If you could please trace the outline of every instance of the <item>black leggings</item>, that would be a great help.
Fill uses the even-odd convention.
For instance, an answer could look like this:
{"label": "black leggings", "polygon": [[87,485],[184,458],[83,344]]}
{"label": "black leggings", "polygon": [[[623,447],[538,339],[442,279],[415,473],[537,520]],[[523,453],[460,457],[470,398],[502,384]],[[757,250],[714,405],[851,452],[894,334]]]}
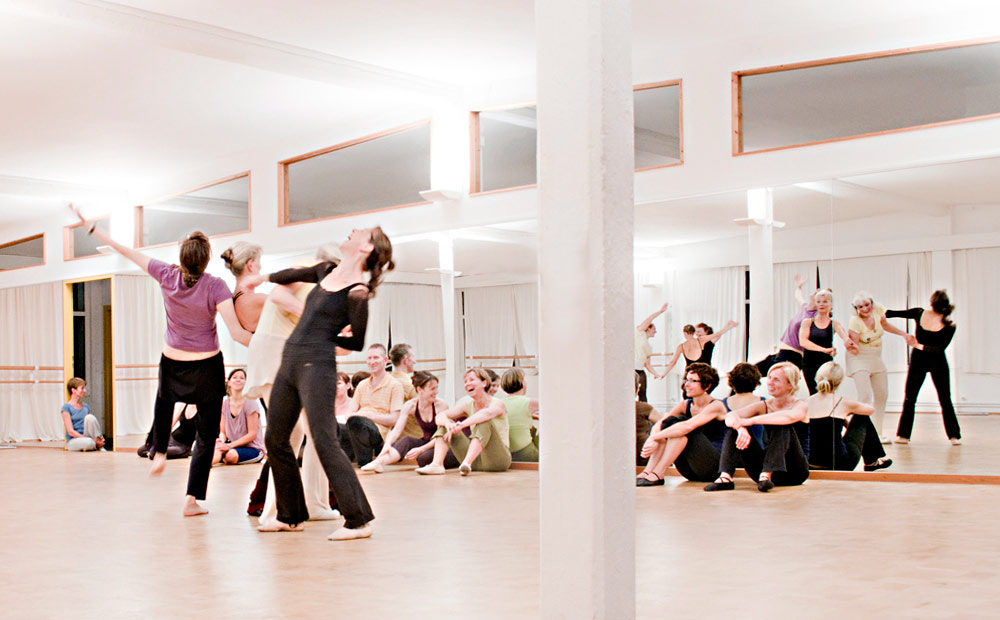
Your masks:
{"label": "black leggings", "polygon": [[927,374],[930,374],[938,395],[945,429],[948,438],[961,439],[961,432],[951,397],[949,364],[944,353],[928,353],[915,349],[911,354],[910,362],[906,379],[904,401],[897,431],[897,436],[909,439],[912,432],[916,401]]}
{"label": "black leggings", "polygon": [[803,355],[802,372],[810,395],[817,393],[815,377],[817,370],[824,364],[833,360],[832,356],[822,353],[816,351],[806,350]]}
{"label": "black leggings", "polygon": [[291,434],[303,408],[305,412],[317,454],[339,503],[339,509],[344,516],[346,528],[357,529],[375,518],[349,459],[340,446],[338,425],[335,416],[336,382],[330,379],[337,376],[335,357],[324,356],[310,350],[299,350],[286,344],[284,355],[271,392],[268,424],[265,441],[274,481],[278,520],[293,525],[306,521],[309,517],[295,453],[290,443]]}
{"label": "black leggings", "polygon": [[[817,441],[815,436],[810,437],[811,450],[809,456],[810,464],[820,468],[841,471],[853,471],[862,460],[866,464],[871,464],[886,456],[877,431],[868,415],[854,415],[846,427],[839,450],[834,447],[835,437],[830,436],[830,447],[820,445],[826,441]],[[813,420],[810,426],[831,421],[827,419]],[[838,423],[834,428],[834,432],[839,432],[840,426]]]}
{"label": "black leggings", "polygon": [[787,486],[800,485],[808,478],[809,469],[806,457],[800,445],[797,435],[792,427],[787,425],[767,425],[764,435],[764,448],[752,436],[747,449],[739,450],[736,446],[737,430],[729,429],[724,440],[720,462],[720,472],[733,475],[737,465],[741,463],[749,476],[756,481],[762,472],[772,472],[771,480],[777,486]]}

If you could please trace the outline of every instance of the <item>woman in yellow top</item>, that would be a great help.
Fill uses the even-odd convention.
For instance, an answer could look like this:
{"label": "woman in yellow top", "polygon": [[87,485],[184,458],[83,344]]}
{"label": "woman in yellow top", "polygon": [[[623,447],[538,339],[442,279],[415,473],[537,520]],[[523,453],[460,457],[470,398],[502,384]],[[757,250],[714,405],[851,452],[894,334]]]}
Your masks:
{"label": "woman in yellow top", "polygon": [[855,314],[850,319],[848,325],[849,338],[858,346],[856,351],[848,350],[846,361],[847,374],[854,379],[859,401],[874,405],[874,411],[871,420],[881,439],[881,443],[888,444],[892,443],[891,439],[882,434],[882,425],[887,399],[887,370],[882,358],[882,336],[885,331],[903,336],[906,334],[886,321],[886,308],[881,304],[875,302],[870,294],[864,291],[858,291],[854,296],[852,304]]}
{"label": "woman in yellow top", "polygon": [[503,374],[500,381],[501,389],[508,395],[502,399],[505,406],[509,427],[510,449],[513,461],[524,462],[538,462],[539,456],[537,437],[532,431],[533,427],[532,420],[538,417],[539,403],[537,399],[527,397],[523,370],[519,368],[508,368]]}

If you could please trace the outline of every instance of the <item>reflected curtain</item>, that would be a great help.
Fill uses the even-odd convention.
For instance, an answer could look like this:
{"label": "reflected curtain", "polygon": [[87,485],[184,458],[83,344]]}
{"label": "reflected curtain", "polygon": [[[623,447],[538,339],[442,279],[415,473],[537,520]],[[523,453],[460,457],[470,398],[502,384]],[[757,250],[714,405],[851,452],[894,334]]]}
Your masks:
{"label": "reflected curtain", "polygon": [[[33,370],[0,370],[0,381],[27,381],[27,383],[0,383],[0,440],[5,442],[29,440],[61,440],[65,436],[60,407],[67,400],[63,383],[63,312],[62,283],[55,283],[21,287],[0,290],[0,366],[31,366]],[[36,367],[58,367],[58,370],[41,370]]]}
{"label": "reflected curtain", "polygon": [[[479,287],[463,289],[465,329],[465,356],[498,356],[502,357],[516,355],[517,345],[514,290],[512,286],[496,286],[494,287]],[[496,360],[468,359],[466,366],[496,365]]]}
{"label": "reflected curtain", "polygon": [[[955,290],[948,293],[956,307],[954,318],[956,325],[955,343],[951,348],[958,370],[971,373],[1000,374],[1000,359],[996,354],[996,343],[1000,341],[1000,325],[991,315],[993,310],[1000,305],[1000,292],[995,285],[997,267],[1000,263],[1000,248],[983,248],[954,251]],[[927,307],[929,293],[919,305]]]}

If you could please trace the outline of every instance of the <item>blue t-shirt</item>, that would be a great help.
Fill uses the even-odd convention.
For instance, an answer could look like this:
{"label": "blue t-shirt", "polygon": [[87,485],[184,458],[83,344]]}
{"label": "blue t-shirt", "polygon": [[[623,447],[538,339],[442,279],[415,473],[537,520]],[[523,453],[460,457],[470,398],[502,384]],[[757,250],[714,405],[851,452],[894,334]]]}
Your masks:
{"label": "blue t-shirt", "polygon": [[[90,412],[89,404],[81,403],[81,408],[79,409],[74,408],[70,403],[66,403],[62,406],[61,411],[69,413],[74,430],[82,435],[84,431],[84,419]],[[66,435],[66,439],[69,440],[73,438],[67,431]]]}

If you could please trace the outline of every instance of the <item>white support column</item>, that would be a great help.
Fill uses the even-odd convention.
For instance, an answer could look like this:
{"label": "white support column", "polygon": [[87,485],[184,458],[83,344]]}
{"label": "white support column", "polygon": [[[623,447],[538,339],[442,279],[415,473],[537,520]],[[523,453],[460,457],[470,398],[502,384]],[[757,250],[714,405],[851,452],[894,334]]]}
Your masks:
{"label": "white support column", "polygon": [[747,219],[751,221],[748,231],[749,244],[750,298],[750,319],[748,345],[748,361],[754,363],[770,354],[775,342],[773,308],[774,304],[773,283],[773,200],[770,188],[752,189],[747,192]]}
{"label": "white support column", "polygon": [[631,75],[631,3],[627,0],[536,0],[539,202],[540,349],[541,400],[546,411],[541,419],[540,506],[540,589],[542,618],[633,618],[635,613],[634,431],[631,412],[634,407],[633,368],[633,132]]}
{"label": "white support column", "polygon": [[440,397],[449,403],[453,403],[457,400],[456,395],[456,379],[460,370],[457,366],[456,340],[455,293],[454,282],[455,278],[453,240],[449,233],[445,233],[438,241],[440,277],[441,285],[443,330],[445,354],[445,370],[441,384]]}

